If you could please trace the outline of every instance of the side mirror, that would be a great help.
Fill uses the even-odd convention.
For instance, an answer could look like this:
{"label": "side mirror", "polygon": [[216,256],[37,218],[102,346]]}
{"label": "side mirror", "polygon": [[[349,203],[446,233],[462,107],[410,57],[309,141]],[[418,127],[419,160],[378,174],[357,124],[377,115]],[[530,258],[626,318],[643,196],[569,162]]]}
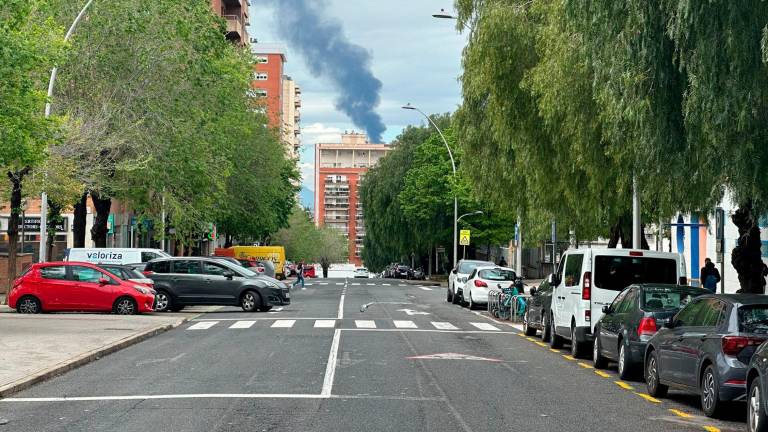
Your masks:
{"label": "side mirror", "polygon": [[547,277],[547,281],[550,286],[554,287],[558,285],[559,283],[559,281],[556,275],[555,274],[551,274]]}
{"label": "side mirror", "polygon": [[665,328],[672,329],[676,326],[675,325],[674,317],[670,317],[670,318],[665,319],[663,325]]}
{"label": "side mirror", "polygon": [[100,278],[98,282],[100,286],[101,285],[106,285],[110,283],[110,280],[102,277],[103,278]]}
{"label": "side mirror", "polygon": [[530,289],[530,294],[531,296],[535,296],[537,292],[537,289],[534,287]]}
{"label": "side mirror", "polygon": [[223,276],[230,280],[235,276],[235,273],[231,271],[225,271],[223,274]]}
{"label": "side mirror", "polygon": [[604,305],[602,308],[602,313],[604,314],[608,314],[612,313],[612,311],[610,305]]}
{"label": "side mirror", "polygon": [[457,274],[457,269],[452,269],[452,271],[450,271],[454,274]]}

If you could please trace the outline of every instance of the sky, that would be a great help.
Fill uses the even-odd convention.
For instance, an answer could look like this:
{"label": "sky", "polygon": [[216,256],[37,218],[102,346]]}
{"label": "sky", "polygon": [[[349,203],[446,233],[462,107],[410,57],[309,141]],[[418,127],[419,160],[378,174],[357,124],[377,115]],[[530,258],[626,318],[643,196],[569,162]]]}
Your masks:
{"label": "sky", "polygon": [[[454,111],[460,102],[461,94],[458,78],[461,72],[461,54],[466,38],[455,31],[455,20],[437,19],[430,16],[443,8],[452,12],[452,0],[297,0],[314,2],[324,6],[325,19],[336,20],[340,22],[349,41],[362,47],[371,54],[371,70],[382,83],[381,102],[377,109],[386,127],[382,140],[389,144],[407,125],[420,125],[425,120],[416,112],[401,109],[404,104],[410,103],[428,114]],[[299,53],[278,36],[279,21],[270,5],[271,1],[251,0],[249,35],[260,43],[286,43],[287,55],[285,73],[293,78],[302,89],[301,125],[302,145],[300,161],[304,187],[314,189],[314,144],[321,142],[339,142],[341,133],[346,130],[362,131],[355,127],[347,116],[335,109],[334,104],[337,93],[326,78],[313,76]]]}

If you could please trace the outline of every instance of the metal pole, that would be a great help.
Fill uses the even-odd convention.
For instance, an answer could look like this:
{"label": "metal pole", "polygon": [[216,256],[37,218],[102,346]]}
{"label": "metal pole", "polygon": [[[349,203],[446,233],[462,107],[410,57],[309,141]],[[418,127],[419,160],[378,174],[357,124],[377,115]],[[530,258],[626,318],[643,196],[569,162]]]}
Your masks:
{"label": "metal pole", "polygon": [[[40,239],[39,262],[45,262],[47,259],[47,211],[48,203],[47,194],[44,190],[41,195]],[[45,118],[49,117],[51,112],[51,102],[55,80],[57,75],[57,66],[53,66],[51,73],[47,93],[47,101],[45,107]],[[74,20],[64,37],[65,42],[69,40],[78,24],[94,0],[88,0]]]}
{"label": "metal pole", "polygon": [[633,196],[632,200],[633,214],[632,218],[633,220],[633,224],[632,233],[633,231],[632,246],[633,249],[641,249],[642,242],[641,241],[641,234],[642,236],[641,227],[640,202],[637,176],[633,174]]}
{"label": "metal pole", "polygon": [[515,258],[516,264],[515,268],[516,274],[520,277],[522,277],[522,232],[521,219],[518,215],[517,222],[518,229],[517,242],[515,252]]}
{"label": "metal pole", "polygon": [[166,233],[165,235],[166,227],[166,222],[165,199],[164,190],[161,200],[161,215],[162,225],[161,225],[163,230],[161,240],[161,249],[166,253]]}

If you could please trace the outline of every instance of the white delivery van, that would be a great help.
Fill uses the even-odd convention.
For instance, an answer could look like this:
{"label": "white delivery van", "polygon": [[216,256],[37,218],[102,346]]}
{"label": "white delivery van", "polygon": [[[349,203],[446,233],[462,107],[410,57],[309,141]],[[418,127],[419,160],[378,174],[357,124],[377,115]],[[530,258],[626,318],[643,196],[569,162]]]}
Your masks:
{"label": "white delivery van", "polygon": [[684,259],[681,254],[643,250],[619,249],[589,249],[570,249],[563,254],[556,274],[550,275],[548,280],[553,289],[550,311],[548,322],[551,332],[550,345],[554,348],[560,348],[565,340],[571,340],[571,354],[575,357],[590,352],[594,326],[601,319],[603,306],[610,305],[617,295],[630,284],[655,283],[688,285]]}
{"label": "white delivery van", "polygon": [[65,253],[65,261],[75,261],[88,262],[96,264],[132,264],[146,262],[156,258],[172,256],[159,249],[141,248],[71,248]]}

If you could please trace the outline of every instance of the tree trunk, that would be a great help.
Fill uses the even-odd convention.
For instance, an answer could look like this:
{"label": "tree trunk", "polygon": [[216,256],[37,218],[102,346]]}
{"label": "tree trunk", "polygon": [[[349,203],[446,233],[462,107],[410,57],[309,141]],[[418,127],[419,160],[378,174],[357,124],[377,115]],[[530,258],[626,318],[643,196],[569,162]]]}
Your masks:
{"label": "tree trunk", "polygon": [[91,230],[91,235],[96,248],[103,248],[107,247],[108,219],[111,207],[111,197],[102,198],[98,192],[92,192],[91,196],[96,212],[93,226]]}
{"label": "tree trunk", "polygon": [[56,225],[62,221],[61,211],[63,206],[50,200],[49,199],[48,216],[46,231],[47,235],[47,247],[46,256],[51,260],[53,260],[54,245],[56,230]]}
{"label": "tree trunk", "polygon": [[225,237],[225,243],[224,247],[227,248],[232,247],[233,239],[231,235],[230,234],[226,234]]}
{"label": "tree trunk", "polygon": [[73,233],[73,247],[80,248],[85,247],[85,240],[87,217],[87,201],[88,193],[84,191],[79,201],[74,205]]}
{"label": "tree trunk", "polygon": [[752,293],[763,294],[765,286],[765,265],[762,260],[760,232],[756,218],[753,212],[752,203],[748,202],[742,204],[732,217],[732,221],[738,227],[739,235],[737,245],[732,252],[732,265],[736,269],[742,293]]}
{"label": "tree trunk", "polygon": [[[30,171],[30,167],[26,167],[21,170],[16,172],[8,172],[7,175],[11,183],[10,214],[7,233],[8,237],[8,279],[6,282],[6,292],[9,292],[11,285],[17,274],[16,269],[18,242],[18,227],[20,222],[22,193],[22,184],[24,176]],[[6,304],[8,299],[6,295]]]}

